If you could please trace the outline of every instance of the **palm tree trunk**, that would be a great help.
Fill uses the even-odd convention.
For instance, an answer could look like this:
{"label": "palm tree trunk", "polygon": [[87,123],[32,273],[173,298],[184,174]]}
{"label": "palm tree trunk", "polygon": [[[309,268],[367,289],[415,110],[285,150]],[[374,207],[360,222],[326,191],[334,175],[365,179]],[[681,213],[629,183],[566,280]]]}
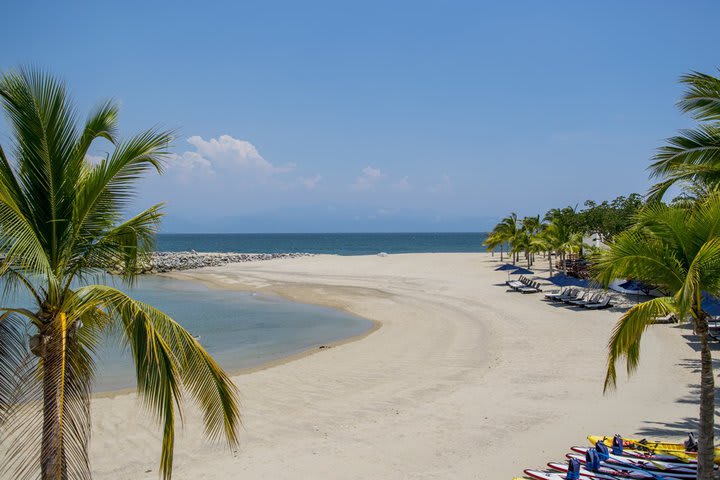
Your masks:
{"label": "palm tree trunk", "polygon": [[503,260],[503,245],[501,242],[500,248],[501,258],[501,263]]}
{"label": "palm tree trunk", "polygon": [[547,257],[549,261],[549,277],[552,277],[553,275],[553,268],[552,255],[549,251]]}
{"label": "palm tree trunk", "polygon": [[56,334],[49,337],[42,360],[43,364],[43,425],[41,449],[41,480],[58,480],[66,478],[66,466],[64,460],[64,451],[61,444],[60,427],[60,397],[59,384],[61,364],[59,360],[62,356],[60,335]]}
{"label": "palm tree trunk", "polygon": [[711,352],[708,341],[708,325],[707,318],[704,312],[698,309],[696,316],[696,328],[701,342],[701,371],[700,394],[699,432],[698,441],[698,480],[709,480],[713,479],[714,455],[714,425],[715,403],[715,391]]}

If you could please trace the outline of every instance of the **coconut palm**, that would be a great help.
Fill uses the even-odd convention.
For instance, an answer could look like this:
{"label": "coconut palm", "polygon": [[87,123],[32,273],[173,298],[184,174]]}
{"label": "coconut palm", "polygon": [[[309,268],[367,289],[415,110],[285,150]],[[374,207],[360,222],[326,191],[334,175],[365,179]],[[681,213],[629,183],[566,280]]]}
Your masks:
{"label": "coconut palm", "polygon": [[[0,76],[0,99],[12,137],[7,154],[0,146],[0,273],[7,289],[24,289],[32,299],[32,306],[0,308],[0,434],[5,455],[3,470],[17,478],[36,478],[39,471],[42,480],[89,478],[88,443],[90,428],[90,396],[94,373],[94,352],[102,335],[112,329],[131,353],[135,366],[138,395],[163,428],[160,470],[164,478],[171,478],[175,425],[184,394],[193,398],[203,414],[205,431],[211,438],[223,438],[232,446],[238,441],[239,414],[236,388],[219,366],[187,331],[164,313],[108,285],[89,283],[93,278],[118,267],[124,280],[131,283],[151,247],[162,212],[159,204],[123,221],[137,182],[146,172],[162,169],[172,134],[152,128],[122,142],[116,137],[118,106],[111,101],[101,104],[81,126],[62,82],[38,70],[23,69]],[[89,149],[98,138],[110,142],[113,151],[96,163],[86,161]]]}
{"label": "coconut palm", "polygon": [[508,216],[502,219],[500,223],[496,227],[498,233],[507,242],[512,253],[512,260],[513,264],[516,263],[518,255],[517,244],[519,239],[518,236],[521,230],[521,224],[516,213],[513,212]]}
{"label": "coconut palm", "polygon": [[528,259],[528,268],[534,263],[534,254],[541,251],[538,244],[535,240],[543,230],[545,226],[540,220],[539,214],[538,216],[524,217],[522,221],[522,229],[527,236],[525,243],[525,252]]}
{"label": "coconut palm", "polygon": [[558,255],[561,262],[563,273],[567,275],[566,255],[579,252],[582,246],[582,234],[576,231],[566,222],[560,217],[554,217],[545,229],[544,236],[546,241],[554,252]]}
{"label": "coconut palm", "polygon": [[527,263],[527,267],[530,268],[531,264],[531,257],[529,252],[530,248],[530,237],[529,233],[525,230],[521,228],[515,235],[512,244],[512,250],[517,259],[520,252],[524,252]]}
{"label": "coconut palm", "polygon": [[491,251],[492,255],[494,255],[495,249],[500,246],[500,259],[502,263],[503,259],[504,247],[505,240],[502,235],[495,231],[492,231],[486,238],[483,243],[486,248]]}
{"label": "coconut palm", "polygon": [[508,244],[508,253],[512,252],[512,262],[515,263],[517,258],[517,250],[512,246],[517,242],[521,224],[516,214],[512,213],[507,217],[503,218],[494,228],[483,244],[488,248],[493,249],[499,245],[501,248],[501,262],[502,260],[503,245]]}
{"label": "coconut palm", "polygon": [[681,77],[681,81],[687,88],[678,104],[681,110],[700,122],[696,128],[682,131],[677,135],[668,139],[667,144],[659,149],[650,167],[651,175],[661,180],[650,189],[651,198],[660,199],[672,185],[699,185],[700,189],[720,187],[720,79],[710,75],[696,72]]}
{"label": "coconut palm", "polygon": [[674,313],[678,319],[690,318],[700,339],[701,359],[698,470],[698,479],[709,480],[713,477],[715,395],[711,353],[708,343],[708,314],[703,310],[702,301],[704,292],[716,295],[720,292],[720,195],[713,194],[689,209],[685,207],[669,207],[659,203],[648,206],[638,214],[636,227],[620,234],[610,243],[609,249],[598,254],[595,269],[596,277],[606,286],[616,278],[633,278],[656,286],[669,294],[636,305],[623,314],[613,331],[609,344],[609,358],[605,384],[606,389],[615,386],[617,362],[624,357],[629,374],[638,366],[641,336],[654,317]]}
{"label": "coconut palm", "polygon": [[547,226],[545,226],[542,231],[537,234],[530,239],[531,248],[536,252],[545,252],[547,255],[549,270],[549,277],[553,277],[553,266],[552,255],[553,245],[551,241],[551,237],[549,236]]}

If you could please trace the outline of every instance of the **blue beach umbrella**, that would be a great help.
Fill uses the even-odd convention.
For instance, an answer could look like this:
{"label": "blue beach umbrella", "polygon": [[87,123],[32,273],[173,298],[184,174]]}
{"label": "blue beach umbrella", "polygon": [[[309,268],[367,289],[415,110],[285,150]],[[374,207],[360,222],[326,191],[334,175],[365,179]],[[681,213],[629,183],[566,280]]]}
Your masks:
{"label": "blue beach umbrella", "polygon": [[720,316],[720,299],[707,293],[708,292],[703,292],[703,297],[702,307],[704,311],[713,316]]}
{"label": "blue beach umbrella", "polygon": [[649,295],[649,291],[653,290],[653,287],[646,284],[640,281],[636,280],[631,280],[624,282],[617,286],[623,289],[633,291],[642,292]]}
{"label": "blue beach umbrella", "polygon": [[563,287],[579,287],[586,288],[589,286],[589,282],[586,280],[568,276],[567,275],[559,274],[560,275],[555,275],[548,280],[556,286]]}
{"label": "blue beach umbrella", "polygon": [[518,268],[516,265],[512,265],[512,264],[507,263],[505,264],[500,266],[495,269],[497,271],[505,271],[514,270]]}
{"label": "blue beach umbrella", "polygon": [[530,270],[521,267],[517,267],[514,271],[510,272],[510,274],[515,275],[527,275],[534,274],[534,272]]}

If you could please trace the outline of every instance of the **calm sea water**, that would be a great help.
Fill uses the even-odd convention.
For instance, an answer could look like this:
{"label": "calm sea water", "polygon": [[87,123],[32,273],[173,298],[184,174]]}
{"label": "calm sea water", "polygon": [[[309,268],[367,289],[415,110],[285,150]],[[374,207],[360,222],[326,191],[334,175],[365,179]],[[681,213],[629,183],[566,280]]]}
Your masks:
{"label": "calm sea water", "polygon": [[[115,286],[128,292],[135,298],[150,304],[169,314],[199,339],[204,348],[229,372],[252,367],[305,350],[360,334],[368,330],[373,324],[368,320],[333,309],[297,303],[251,293],[208,288],[198,283],[153,276],[141,277],[133,288],[123,288],[119,282]],[[96,380],[96,391],[107,391],[136,386],[130,354],[121,348],[116,338],[108,337],[98,355],[98,370]],[[29,305],[28,301],[19,296],[11,305]]]}
{"label": "calm sea water", "polygon": [[162,251],[232,252],[249,253],[278,253],[301,252],[321,254],[356,255],[376,254],[380,252],[395,253],[458,252],[477,252],[486,251],[482,244],[486,237],[487,233],[330,233],[318,234],[158,234],[157,250]]}

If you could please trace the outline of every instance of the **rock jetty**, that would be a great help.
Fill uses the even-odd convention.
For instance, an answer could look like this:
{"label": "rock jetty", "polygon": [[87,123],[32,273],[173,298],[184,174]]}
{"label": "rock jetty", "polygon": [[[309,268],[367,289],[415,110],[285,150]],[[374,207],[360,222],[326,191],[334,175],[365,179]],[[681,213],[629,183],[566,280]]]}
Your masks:
{"label": "rock jetty", "polygon": [[309,253],[284,253],[262,254],[220,253],[186,251],[184,252],[154,252],[151,256],[148,263],[142,267],[142,273],[161,273],[222,265],[234,263],[239,263],[277,259],[295,258],[314,255]]}

